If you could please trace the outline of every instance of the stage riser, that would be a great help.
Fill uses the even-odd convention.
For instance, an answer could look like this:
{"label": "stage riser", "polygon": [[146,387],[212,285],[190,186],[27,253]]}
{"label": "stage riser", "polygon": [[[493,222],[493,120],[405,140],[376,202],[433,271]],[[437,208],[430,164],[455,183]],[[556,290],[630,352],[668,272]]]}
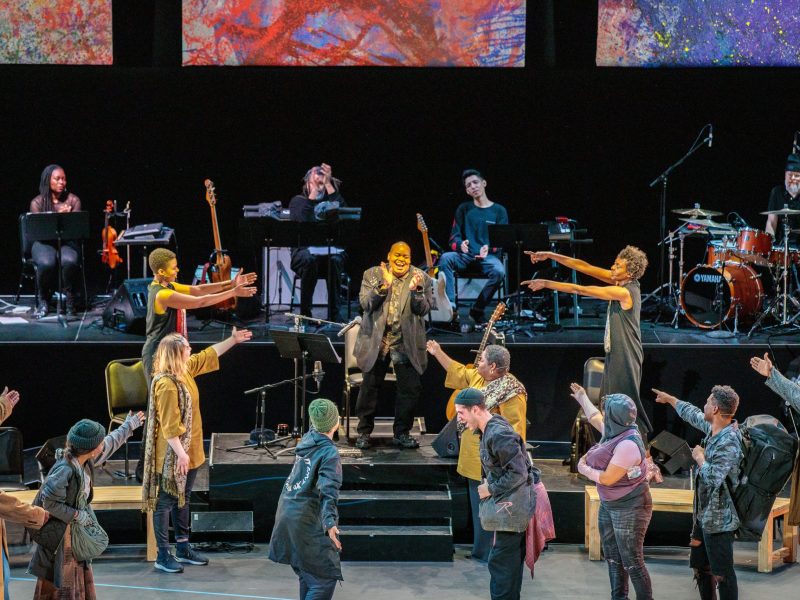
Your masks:
{"label": "stage riser", "polygon": [[450,525],[408,527],[354,526],[348,527],[342,523],[341,541],[343,546],[342,560],[351,561],[390,562],[451,562],[453,558],[453,540]]}
{"label": "stage riser", "polygon": [[[48,438],[64,434],[73,423],[83,416],[108,423],[104,368],[110,359],[138,356],[142,348],[137,344],[53,344],[2,345],[0,353],[6,379],[3,384],[20,390],[22,398],[9,422],[22,430],[26,448],[38,445]],[[748,359],[755,354],[763,354],[764,348],[740,347],[674,347],[645,347],[642,394],[657,432],[670,427],[678,436],[683,434],[672,410],[652,404],[650,388],[664,389],[702,406],[712,386],[721,383],[732,385],[741,397],[739,418],[762,412],[783,418],[781,403],[763,384],[763,379],[749,368]],[[577,407],[568,394],[569,382],[581,380],[583,364],[587,358],[603,354],[600,346],[557,346],[510,344],[513,371],[526,386],[529,394],[528,413],[530,440],[567,441]],[[222,371],[198,377],[205,437],[213,432],[250,431],[256,419],[254,398],[241,395],[244,390],[293,376],[293,363],[280,358],[272,344],[245,344],[221,358]],[[443,387],[444,371],[432,361],[423,377],[424,395],[417,412],[425,418],[428,430],[436,433],[445,423],[444,407],[449,394]],[[292,394],[289,387],[273,391],[267,400],[267,424],[273,429],[277,423],[292,423]],[[321,395],[340,401],[342,392],[342,367],[326,365]],[[461,361],[471,359],[468,347],[444,344],[445,351]],[[793,351],[775,345],[779,364],[786,365],[793,356]],[[391,388],[387,388],[379,414],[391,415]]]}

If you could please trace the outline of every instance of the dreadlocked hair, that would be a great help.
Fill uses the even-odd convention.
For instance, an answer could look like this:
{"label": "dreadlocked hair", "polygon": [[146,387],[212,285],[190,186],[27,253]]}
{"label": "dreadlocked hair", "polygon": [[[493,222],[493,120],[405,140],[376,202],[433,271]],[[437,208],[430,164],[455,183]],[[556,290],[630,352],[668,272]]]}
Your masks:
{"label": "dreadlocked hair", "polygon": [[39,190],[42,200],[42,212],[53,212],[52,195],[50,184],[51,177],[54,171],[59,169],[63,171],[62,167],[56,164],[50,164],[42,172],[40,180]]}

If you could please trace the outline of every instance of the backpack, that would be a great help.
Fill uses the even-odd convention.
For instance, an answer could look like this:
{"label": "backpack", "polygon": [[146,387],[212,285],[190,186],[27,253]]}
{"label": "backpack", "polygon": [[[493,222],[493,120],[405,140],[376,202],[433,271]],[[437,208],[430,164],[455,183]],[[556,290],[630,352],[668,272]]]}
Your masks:
{"label": "backpack", "polygon": [[754,415],[746,419],[740,426],[743,455],[740,465],[738,485],[731,494],[740,522],[736,538],[743,541],[760,541],[768,517],[778,493],[782,490],[792,473],[798,446],[798,440],[789,433],[777,419],[768,415]]}

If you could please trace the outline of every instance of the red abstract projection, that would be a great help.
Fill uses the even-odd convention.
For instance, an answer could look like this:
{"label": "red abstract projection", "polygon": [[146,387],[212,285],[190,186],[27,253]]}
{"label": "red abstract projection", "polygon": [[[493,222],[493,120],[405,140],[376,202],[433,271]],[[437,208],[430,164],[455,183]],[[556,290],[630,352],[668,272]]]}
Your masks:
{"label": "red abstract projection", "polygon": [[183,65],[370,66],[428,66],[523,67],[525,59],[525,0],[183,0]]}
{"label": "red abstract projection", "polygon": [[112,0],[13,0],[0,3],[0,63],[35,64],[97,64],[110,65],[113,61],[112,34]]}

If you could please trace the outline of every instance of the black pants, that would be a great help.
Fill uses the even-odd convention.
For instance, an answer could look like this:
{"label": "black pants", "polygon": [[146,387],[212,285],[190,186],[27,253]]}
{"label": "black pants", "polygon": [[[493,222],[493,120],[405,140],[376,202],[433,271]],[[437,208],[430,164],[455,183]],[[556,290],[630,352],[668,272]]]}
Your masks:
{"label": "black pants", "polygon": [[169,549],[169,522],[171,517],[176,541],[188,541],[190,530],[190,496],[199,468],[188,470],[185,492],[185,503],[182,508],[178,508],[178,498],[170,495],[160,489],[153,517],[153,526],[158,550],[163,551]]}
{"label": "black pants", "polygon": [[473,479],[467,479],[470,508],[473,526],[473,545],[471,554],[473,559],[485,562],[488,558],[491,549],[493,538],[493,532],[484,530],[480,522],[479,511],[480,497],[477,489],[481,482]]}
{"label": "black pants", "polygon": [[523,565],[525,554],[525,533],[506,532],[496,531],[494,543],[489,554],[488,565],[490,576],[490,594],[492,600],[519,600],[521,591],[523,571]]}
{"label": "black pants", "polygon": [[370,434],[374,428],[374,420],[378,398],[378,392],[383,382],[390,363],[393,359],[395,372],[397,379],[397,388],[395,404],[395,414],[393,428],[395,437],[409,433],[413,424],[414,410],[421,394],[422,386],[419,374],[404,355],[396,353],[389,353],[384,358],[379,357],[371,370],[363,374],[363,383],[360,389],[356,405],[356,413],[359,420],[358,427],[358,434]]}
{"label": "black pants", "polygon": [[[40,299],[48,300],[57,289],[58,285],[58,277],[56,256],[57,252],[56,246],[49,243],[35,241],[31,249],[31,256],[37,267],[36,274]],[[80,291],[80,268],[79,251],[70,244],[63,243],[61,249],[62,283],[66,293],[75,293]]]}
{"label": "black pants", "polygon": [[311,254],[308,249],[300,248],[293,251],[291,257],[291,268],[296,274],[300,280],[300,313],[310,317],[314,292],[318,278],[328,278],[328,261],[330,261],[330,278],[328,282],[328,311],[327,320],[338,321],[339,299],[339,283],[343,269],[344,255],[338,254],[327,256],[319,256]]}
{"label": "black pants", "polygon": [[700,540],[700,545],[692,545],[690,552],[690,565],[694,570],[696,580],[701,600],[714,600],[718,589],[720,600],[738,600],[738,585],[734,565],[733,552],[734,532],[712,533],[704,532],[699,523],[695,522],[691,537],[694,543]]}

